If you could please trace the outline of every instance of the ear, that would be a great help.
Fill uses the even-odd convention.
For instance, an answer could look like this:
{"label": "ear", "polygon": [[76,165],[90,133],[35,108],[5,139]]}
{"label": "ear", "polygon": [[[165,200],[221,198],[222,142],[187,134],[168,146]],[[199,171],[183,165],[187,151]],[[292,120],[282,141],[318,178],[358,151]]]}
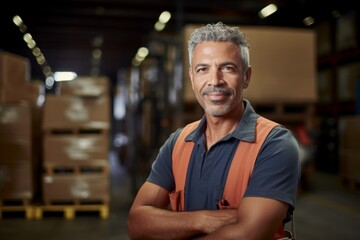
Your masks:
{"label": "ear", "polygon": [[246,71],[244,75],[243,82],[243,88],[245,89],[249,86],[252,70],[250,66],[249,66]]}

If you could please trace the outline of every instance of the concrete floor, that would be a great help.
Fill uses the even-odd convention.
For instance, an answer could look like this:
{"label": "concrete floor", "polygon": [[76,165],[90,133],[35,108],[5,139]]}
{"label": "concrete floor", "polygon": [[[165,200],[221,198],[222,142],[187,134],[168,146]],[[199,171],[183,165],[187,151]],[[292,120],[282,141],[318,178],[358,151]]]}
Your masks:
{"label": "concrete floor", "polygon": [[[44,216],[42,220],[28,220],[24,217],[18,216],[12,216],[4,217],[0,221],[0,240],[17,240],[21,239],[34,240],[46,239],[49,240],[77,240],[81,239],[92,240],[128,240],[125,224],[128,210],[132,200],[131,182],[128,173],[119,165],[115,163],[112,169],[111,180],[112,197],[110,209],[110,214],[108,219],[101,219],[98,214],[91,215],[91,214],[78,215],[72,220],[67,220],[61,215],[54,215]],[[296,239],[303,240],[312,240],[316,239],[333,240],[351,240],[360,239],[360,191],[351,191],[342,185],[337,175],[319,172],[315,172],[313,189],[309,191],[304,191],[299,194],[295,214],[295,219]]]}

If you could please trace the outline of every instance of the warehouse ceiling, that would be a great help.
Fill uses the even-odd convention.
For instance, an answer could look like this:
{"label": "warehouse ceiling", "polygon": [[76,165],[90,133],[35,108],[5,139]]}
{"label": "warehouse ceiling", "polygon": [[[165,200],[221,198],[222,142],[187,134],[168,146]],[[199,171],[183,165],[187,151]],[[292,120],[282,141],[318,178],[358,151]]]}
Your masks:
{"label": "warehouse ceiling", "polygon": [[[162,11],[168,11],[173,15],[164,30],[156,35],[171,39],[179,39],[179,34],[183,26],[190,23],[201,24],[212,22],[222,21],[227,24],[242,25],[266,25],[308,28],[313,28],[314,25],[306,27],[303,22],[304,18],[310,15],[314,18],[316,23],[325,19],[334,18],[334,10],[341,14],[354,8],[347,0],[337,1],[305,0],[168,0],[63,0],[39,1],[35,0],[22,3],[11,1],[7,7],[2,6],[0,12],[1,28],[0,49],[30,58],[32,68],[31,73],[33,77],[43,78],[44,76],[41,66],[37,62],[23,39],[24,32],[29,33],[43,54],[52,71],[70,70],[75,72],[79,75],[91,75],[94,71],[94,66],[99,66],[99,74],[115,77],[119,69],[124,69],[129,67],[139,47],[145,46],[154,35],[154,25]],[[258,13],[261,9],[271,3],[277,4],[278,11],[264,19],[259,18]],[[23,21],[25,27],[22,31],[12,21],[14,15],[19,15]],[[98,48],[102,51],[100,61],[93,62],[93,51]]]}

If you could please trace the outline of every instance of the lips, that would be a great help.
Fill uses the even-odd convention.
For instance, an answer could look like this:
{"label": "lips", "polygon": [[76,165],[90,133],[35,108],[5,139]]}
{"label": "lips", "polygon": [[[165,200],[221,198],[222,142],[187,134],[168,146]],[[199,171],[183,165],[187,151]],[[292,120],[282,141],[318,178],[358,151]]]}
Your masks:
{"label": "lips", "polygon": [[221,92],[210,92],[206,94],[209,100],[214,101],[220,101],[225,99],[230,94],[228,94]]}

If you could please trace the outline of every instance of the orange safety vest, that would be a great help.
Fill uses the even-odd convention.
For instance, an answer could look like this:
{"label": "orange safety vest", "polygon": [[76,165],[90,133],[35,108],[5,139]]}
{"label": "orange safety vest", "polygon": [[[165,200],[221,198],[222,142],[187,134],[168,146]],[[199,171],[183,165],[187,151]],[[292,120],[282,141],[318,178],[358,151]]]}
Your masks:
{"label": "orange safety vest", "polygon": [[[252,173],[258,153],[265,140],[272,129],[280,124],[277,123],[262,117],[258,117],[256,123],[255,138],[255,142],[246,142],[244,141],[239,144],[233,158],[227,178],[223,194],[223,199],[227,201],[229,206],[239,206],[243,195],[246,189]],[[170,194],[170,201],[172,210],[177,211],[184,211],[184,193],[187,171],[192,151],[194,147],[194,142],[190,141],[185,141],[185,137],[193,131],[199,124],[200,120],[195,122],[191,123],[184,127],[175,143],[172,155],[172,169],[175,181],[175,191]],[[284,236],[284,230],[282,225],[275,235],[274,240]],[[221,203],[224,201],[219,201],[220,209],[221,207]]]}

